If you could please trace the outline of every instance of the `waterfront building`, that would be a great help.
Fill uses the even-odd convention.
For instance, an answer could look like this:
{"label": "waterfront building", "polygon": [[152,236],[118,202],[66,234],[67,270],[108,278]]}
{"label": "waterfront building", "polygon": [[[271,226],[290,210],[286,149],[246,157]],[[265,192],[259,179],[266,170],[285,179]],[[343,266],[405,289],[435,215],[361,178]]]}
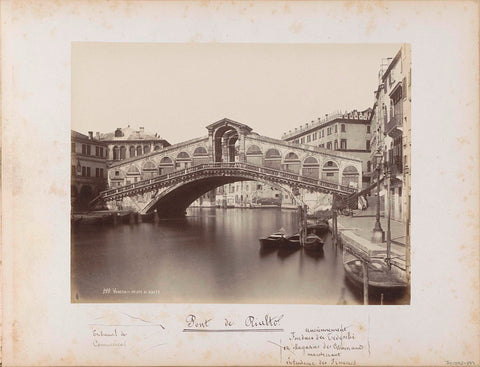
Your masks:
{"label": "waterfront building", "polygon": [[282,203],[282,192],[279,190],[269,185],[256,181],[242,181],[225,185],[217,189],[216,202],[216,206],[223,207],[225,206],[230,207],[253,207],[269,205],[280,206]]}
{"label": "waterfront building", "polygon": [[71,132],[71,196],[72,210],[75,211],[87,210],[89,201],[105,189],[107,184],[107,168],[106,164],[107,158],[107,144],[94,138],[91,130],[88,136],[73,130]]}
{"label": "waterfront building", "polygon": [[[362,178],[368,183],[371,172],[370,154],[371,142],[371,126],[372,108],[367,108],[366,110],[360,111],[354,110],[347,113],[336,112],[331,114],[326,115],[287,132],[282,135],[282,139],[288,142],[310,145],[331,150],[345,152],[357,158],[362,160]],[[348,184],[347,181],[342,184]]]}
{"label": "waterfront building", "polygon": [[171,144],[156,133],[150,133],[145,131],[143,126],[136,130],[128,126],[124,128],[117,128],[114,132],[102,133],[97,132],[95,136],[97,140],[99,140],[107,144],[108,151],[107,158],[107,163],[108,165],[115,161],[136,157],[170,146]]}
{"label": "waterfront building", "polygon": [[[390,197],[391,213],[392,219],[407,222],[410,199],[410,159],[411,143],[410,137],[411,131],[411,60],[410,48],[407,44],[402,46],[393,59],[386,59],[381,65],[378,76],[378,87],[375,93],[375,101],[373,109],[371,154],[372,170],[376,171],[379,167],[382,173],[390,176],[390,183],[385,179],[381,191],[386,208],[388,208],[388,197]],[[387,186],[390,186],[390,195],[386,195]]]}

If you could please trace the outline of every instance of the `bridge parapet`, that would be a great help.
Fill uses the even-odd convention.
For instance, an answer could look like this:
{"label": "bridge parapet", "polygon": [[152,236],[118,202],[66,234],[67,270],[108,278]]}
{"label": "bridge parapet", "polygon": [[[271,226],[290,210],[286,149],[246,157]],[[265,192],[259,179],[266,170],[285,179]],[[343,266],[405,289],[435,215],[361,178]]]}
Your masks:
{"label": "bridge parapet", "polygon": [[204,177],[215,177],[219,176],[228,177],[238,177],[247,180],[251,180],[260,179],[269,182],[283,184],[298,188],[303,188],[312,191],[336,194],[346,196],[353,194],[358,190],[353,188],[335,183],[307,177],[293,173],[266,167],[262,167],[240,162],[217,162],[211,163],[203,164],[133,183],[116,188],[103,191],[99,198],[105,201],[117,200],[127,196],[135,195],[184,182],[189,182],[200,179]]}

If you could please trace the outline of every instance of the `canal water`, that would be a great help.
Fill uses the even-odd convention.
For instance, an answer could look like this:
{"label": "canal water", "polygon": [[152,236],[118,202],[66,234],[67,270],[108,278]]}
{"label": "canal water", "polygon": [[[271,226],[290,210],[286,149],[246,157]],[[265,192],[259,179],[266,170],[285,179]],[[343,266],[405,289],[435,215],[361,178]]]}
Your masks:
{"label": "canal water", "polygon": [[[159,221],[161,223],[120,224],[116,226],[79,226],[72,231],[71,259],[71,290],[72,302],[150,302],[173,303],[294,303],[331,305],[338,304],[363,304],[362,290],[355,287],[346,279],[342,261],[342,248],[333,247],[330,234],[326,235],[323,254],[313,256],[302,250],[287,253],[277,250],[261,251],[258,239],[274,232],[283,227],[289,235],[295,233],[298,225],[297,211],[276,208],[260,209],[205,209],[196,208],[188,210],[185,218]],[[409,298],[405,294],[385,294],[383,302],[387,304],[408,304]],[[380,295],[371,295],[369,303],[380,304]]]}

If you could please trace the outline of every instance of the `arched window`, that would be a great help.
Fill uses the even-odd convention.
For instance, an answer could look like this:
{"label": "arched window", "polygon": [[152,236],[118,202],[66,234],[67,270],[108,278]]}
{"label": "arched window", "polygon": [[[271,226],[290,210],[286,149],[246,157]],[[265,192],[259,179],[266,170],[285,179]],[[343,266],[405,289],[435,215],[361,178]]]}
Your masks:
{"label": "arched window", "polygon": [[152,177],[156,175],[157,169],[156,165],[151,161],[148,161],[144,163],[142,169],[142,179],[147,179]]}
{"label": "arched window", "polygon": [[185,152],[180,152],[177,156],[175,166],[176,169],[185,169],[191,166],[191,160],[189,154]]}
{"label": "arched window", "polygon": [[268,149],[266,153],[265,158],[280,158],[281,156],[278,150],[276,149]]}
{"label": "arched window", "polygon": [[144,155],[145,154],[146,154],[150,152],[150,147],[149,145],[145,145],[143,148]]}
{"label": "arched window", "polygon": [[285,157],[284,163],[284,167],[286,171],[299,174],[300,170],[300,159],[299,161],[298,155],[293,152],[289,152]]}
{"label": "arched window", "polygon": [[249,146],[246,152],[246,161],[247,163],[256,165],[261,166],[263,165],[263,159],[262,152],[258,146],[256,145],[253,145]]}
{"label": "arched window", "polygon": [[113,160],[118,160],[119,158],[119,148],[116,146],[114,146],[113,149]]}
{"label": "arched window", "polygon": [[281,168],[281,156],[278,150],[273,148],[268,150],[267,151],[265,155],[265,166],[271,168],[277,169],[280,170]]}
{"label": "arched window", "polygon": [[253,145],[249,146],[246,152],[247,155],[261,155],[262,153],[261,149],[256,145]]}
{"label": "arched window", "polygon": [[158,145],[155,145],[154,150],[155,151],[159,150],[162,148]]}
{"label": "arched window", "polygon": [[125,146],[121,146],[120,149],[120,158],[121,160],[126,159],[126,150]]}
{"label": "arched window", "polygon": [[315,178],[313,179],[318,179],[319,177],[319,165],[318,160],[314,157],[308,157],[304,160],[303,164],[302,175],[308,177]]}
{"label": "arched window", "polygon": [[353,166],[348,166],[343,170],[342,177],[342,185],[347,186],[359,187],[358,186],[359,173],[358,170]]}
{"label": "arched window", "polygon": [[208,163],[210,159],[208,155],[208,152],[206,148],[202,147],[198,147],[194,150],[193,157],[193,165],[198,165],[206,163]]}
{"label": "arched window", "polygon": [[[203,156],[208,155],[208,154],[207,150],[203,147],[197,147],[194,151],[193,155],[196,156]],[[183,151],[182,153],[184,153]]]}
{"label": "arched window", "polygon": [[332,182],[338,183],[339,179],[339,170],[338,166],[335,162],[331,161],[327,161],[323,166],[322,171],[322,180]]}
{"label": "arched window", "polygon": [[142,154],[142,148],[141,146],[137,146],[136,150],[137,148],[137,156],[141,156]]}
{"label": "arched window", "polygon": [[129,149],[129,157],[135,157],[135,148],[134,146],[130,146]]}

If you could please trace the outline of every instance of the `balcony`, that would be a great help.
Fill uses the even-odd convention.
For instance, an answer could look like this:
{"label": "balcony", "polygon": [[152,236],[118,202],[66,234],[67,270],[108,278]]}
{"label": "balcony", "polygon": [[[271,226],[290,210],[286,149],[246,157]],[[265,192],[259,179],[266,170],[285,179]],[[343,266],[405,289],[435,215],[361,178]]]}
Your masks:
{"label": "balcony", "polygon": [[402,134],[403,122],[403,114],[399,113],[401,114],[395,114],[385,125],[385,134],[386,134],[394,138],[397,137]]}

